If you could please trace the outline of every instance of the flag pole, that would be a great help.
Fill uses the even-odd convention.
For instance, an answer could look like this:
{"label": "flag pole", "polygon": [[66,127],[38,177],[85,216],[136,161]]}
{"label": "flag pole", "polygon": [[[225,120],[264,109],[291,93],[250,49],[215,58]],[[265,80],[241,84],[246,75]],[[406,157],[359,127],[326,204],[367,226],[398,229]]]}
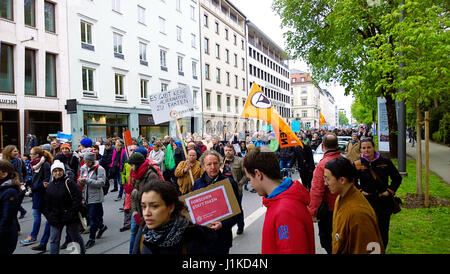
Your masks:
{"label": "flag pole", "polygon": [[[188,160],[188,156],[184,142],[183,137],[181,133],[181,132],[178,119],[176,119],[176,125],[178,134],[181,141],[182,146],[186,160],[187,162]],[[194,183],[194,179],[193,176],[192,171],[193,170],[189,169],[189,173],[192,185],[193,187]]]}

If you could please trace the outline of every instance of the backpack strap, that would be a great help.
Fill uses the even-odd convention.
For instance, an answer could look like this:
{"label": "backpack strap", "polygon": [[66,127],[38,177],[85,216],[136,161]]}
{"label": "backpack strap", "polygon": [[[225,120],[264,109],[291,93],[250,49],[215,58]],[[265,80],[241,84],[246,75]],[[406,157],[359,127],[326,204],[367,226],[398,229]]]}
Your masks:
{"label": "backpack strap", "polygon": [[144,235],[141,235],[140,243],[139,247],[140,253],[141,255],[143,251],[143,249]]}

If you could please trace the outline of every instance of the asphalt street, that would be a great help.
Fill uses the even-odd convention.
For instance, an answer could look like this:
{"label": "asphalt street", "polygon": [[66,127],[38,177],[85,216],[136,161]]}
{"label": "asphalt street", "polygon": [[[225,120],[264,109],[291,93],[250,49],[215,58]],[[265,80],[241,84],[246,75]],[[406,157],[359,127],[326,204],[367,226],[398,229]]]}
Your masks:
{"label": "asphalt street", "polygon": [[[261,254],[261,240],[262,230],[266,209],[262,204],[262,198],[256,194],[244,190],[243,202],[242,203],[244,213],[245,223],[244,233],[240,235],[236,235],[237,226],[233,226],[233,246],[230,251],[231,254]],[[104,222],[108,227],[101,239],[97,239],[95,245],[91,248],[87,250],[86,254],[128,254],[129,247],[130,231],[119,232],[119,229],[123,226],[124,212],[119,212],[119,208],[122,207],[123,201],[113,201],[117,196],[117,192],[110,193],[106,195],[103,205],[104,211]],[[44,230],[45,222],[45,217],[42,217],[41,227],[38,238],[38,243],[30,246],[22,246],[19,242],[27,237],[32,230],[33,222],[31,198],[26,196],[22,205],[28,211],[24,218],[19,220],[22,229],[14,254],[34,254],[41,253],[30,248],[37,245],[41,239]],[[316,250],[316,254],[326,254],[325,250],[321,248],[318,236],[317,224],[315,224]],[[75,250],[72,248],[60,251],[60,254],[71,254]],[[86,244],[89,234],[83,234],[82,236]],[[299,179],[298,173],[292,175],[292,179]],[[65,230],[63,230],[61,244],[64,242]],[[50,247],[49,242],[47,245],[47,254]]]}

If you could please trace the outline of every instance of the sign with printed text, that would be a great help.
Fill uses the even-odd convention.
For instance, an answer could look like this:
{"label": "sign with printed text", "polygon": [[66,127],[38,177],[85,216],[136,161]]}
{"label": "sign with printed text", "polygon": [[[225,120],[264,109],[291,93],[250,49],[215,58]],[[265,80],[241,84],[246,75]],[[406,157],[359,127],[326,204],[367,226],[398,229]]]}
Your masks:
{"label": "sign with printed text", "polygon": [[152,111],[153,117],[155,124],[159,124],[167,122],[172,120],[176,120],[180,118],[188,117],[192,116],[194,109],[193,101],[191,93],[189,87],[185,86],[167,91],[153,94],[150,95],[149,99],[150,107]]}
{"label": "sign with printed text", "polygon": [[184,202],[188,210],[188,217],[194,224],[206,225],[212,222],[225,220],[234,216],[241,212],[238,202],[231,185],[230,181],[227,179],[218,182],[209,186],[192,192],[180,197],[180,200]]}

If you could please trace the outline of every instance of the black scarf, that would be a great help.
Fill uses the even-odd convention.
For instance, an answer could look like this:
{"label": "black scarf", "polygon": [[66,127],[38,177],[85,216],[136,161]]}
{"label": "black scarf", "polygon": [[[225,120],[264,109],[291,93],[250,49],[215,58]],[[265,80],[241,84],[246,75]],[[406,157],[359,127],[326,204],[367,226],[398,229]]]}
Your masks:
{"label": "black scarf", "polygon": [[144,241],[151,244],[161,247],[171,247],[177,245],[181,240],[183,236],[184,232],[186,228],[189,224],[189,220],[183,216],[173,218],[167,223],[162,226],[155,229],[148,229],[146,225],[143,231],[144,237]]}

